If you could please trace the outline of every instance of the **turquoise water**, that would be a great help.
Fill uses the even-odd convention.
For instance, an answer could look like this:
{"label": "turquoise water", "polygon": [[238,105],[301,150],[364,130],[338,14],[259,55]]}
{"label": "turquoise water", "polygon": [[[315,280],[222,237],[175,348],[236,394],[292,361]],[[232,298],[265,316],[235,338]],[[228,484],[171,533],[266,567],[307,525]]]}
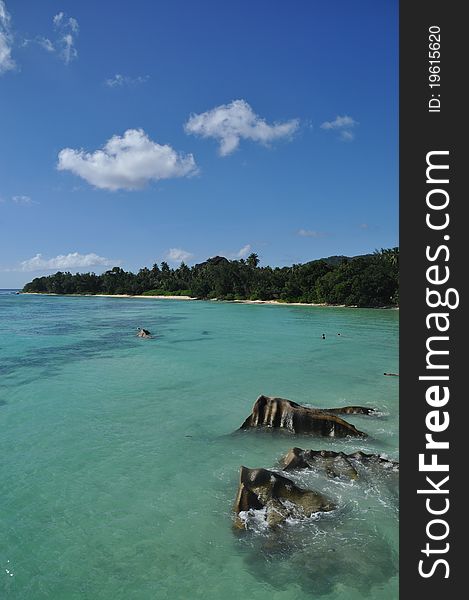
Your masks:
{"label": "turquoise water", "polygon": [[[147,600],[216,600],[397,599],[398,498],[396,477],[374,472],[352,483],[330,480],[313,472],[290,475],[295,481],[327,494],[339,505],[336,511],[302,523],[289,522],[274,533],[259,527],[240,535],[233,532],[231,511],[240,465],[270,468],[291,447],[377,452],[398,458],[398,378],[383,376],[383,372],[398,372],[398,311],[249,305],[225,303],[141,299],[0,295],[0,479],[1,501],[0,538],[0,597],[15,600]],[[381,417],[352,416],[347,419],[371,435],[365,441],[323,439],[253,432],[233,433],[247,416],[258,394],[279,396],[320,407],[359,404],[380,408]],[[143,340],[134,336],[138,325],[157,333],[155,339]]]}

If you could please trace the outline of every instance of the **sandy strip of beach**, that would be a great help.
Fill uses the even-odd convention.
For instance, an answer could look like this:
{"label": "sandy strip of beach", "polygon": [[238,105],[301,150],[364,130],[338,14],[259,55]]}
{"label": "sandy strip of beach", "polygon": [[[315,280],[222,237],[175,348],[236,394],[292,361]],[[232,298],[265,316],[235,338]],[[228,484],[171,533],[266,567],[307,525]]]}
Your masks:
{"label": "sandy strip of beach", "polygon": [[169,296],[161,295],[137,295],[115,294],[95,294],[90,296],[96,297],[123,298],[148,298],[157,299],[162,300],[160,299],[177,300],[197,300],[197,298],[188,296],[181,296],[173,295]]}
{"label": "sandy strip of beach", "polygon": [[235,300],[231,302],[244,304],[265,305],[290,306],[309,306],[320,307],[331,306],[324,303],[310,303],[288,302],[281,302],[273,300],[265,300],[267,301],[259,300]]}
{"label": "sandy strip of beach", "polygon": [[[166,300],[202,300],[198,298],[189,296],[182,296],[172,295],[168,296],[162,295],[139,295],[117,294],[62,294],[34,292],[19,292],[24,295],[59,296],[84,297],[126,298],[130,298]],[[257,305],[288,306],[315,307],[338,308],[359,308],[355,305],[333,305],[325,303],[311,303],[289,302],[281,302],[274,300],[221,300],[214,298],[207,301]],[[390,306],[378,307],[379,308],[395,310],[399,310],[399,307]]]}
{"label": "sandy strip of beach", "polygon": [[118,294],[59,294],[53,293],[31,292],[19,292],[25,295],[55,296],[86,297],[95,297],[118,298],[142,298],[178,300],[197,300],[197,298],[188,296],[181,296],[173,295],[169,296],[161,295],[140,295]]}
{"label": "sandy strip of beach", "polygon": [[[329,305],[325,303],[311,303],[289,302],[282,302],[274,300],[220,300],[216,298],[208,300],[214,302],[222,302],[242,304],[261,305],[288,306],[298,306],[321,307],[333,307],[338,308],[353,307],[355,306],[339,305]],[[168,296],[158,295],[154,296],[142,295],[117,295],[95,294],[96,297],[111,297],[134,298],[150,298],[161,299],[180,300],[178,299],[187,300],[198,300],[197,298],[186,296]]]}
{"label": "sandy strip of beach", "polygon": [[[30,292],[21,292],[22,294],[29,295],[40,295],[45,296],[49,295],[56,296],[91,297],[122,298],[139,298],[165,300],[198,300],[198,298],[189,296],[167,295],[140,295],[118,294],[60,294],[52,293]],[[303,306],[326,307],[331,305],[317,303],[281,302],[274,300],[249,300],[221,300],[223,302],[243,304],[262,305],[291,306]],[[220,300],[216,298],[213,298],[208,301],[219,302]],[[336,307],[344,307],[347,305],[333,305]]]}
{"label": "sandy strip of beach", "polygon": [[[216,302],[222,302],[242,304],[261,305],[288,306],[298,306],[321,307],[348,307],[345,305],[330,305],[323,303],[310,303],[288,302],[281,302],[274,300],[221,300],[214,298],[209,301]],[[94,296],[111,297],[136,298],[148,298],[163,299],[180,300],[178,299],[187,300],[197,300],[197,298],[186,296],[149,296],[137,295],[133,296],[127,295],[113,295],[97,294]]]}

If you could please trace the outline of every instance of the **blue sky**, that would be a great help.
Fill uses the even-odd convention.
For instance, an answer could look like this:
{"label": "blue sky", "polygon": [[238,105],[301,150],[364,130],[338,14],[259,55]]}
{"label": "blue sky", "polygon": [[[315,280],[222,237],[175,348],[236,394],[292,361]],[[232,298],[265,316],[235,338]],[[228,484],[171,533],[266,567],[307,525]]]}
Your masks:
{"label": "blue sky", "polygon": [[355,255],[398,244],[398,10],[396,1],[260,0],[231,3],[212,0],[123,2],[0,0],[0,287],[20,287],[35,276],[63,270],[100,272],[116,264],[132,271],[166,259],[175,266],[183,258],[190,265],[219,253],[234,259],[257,251],[263,264],[284,265],[336,254]]}

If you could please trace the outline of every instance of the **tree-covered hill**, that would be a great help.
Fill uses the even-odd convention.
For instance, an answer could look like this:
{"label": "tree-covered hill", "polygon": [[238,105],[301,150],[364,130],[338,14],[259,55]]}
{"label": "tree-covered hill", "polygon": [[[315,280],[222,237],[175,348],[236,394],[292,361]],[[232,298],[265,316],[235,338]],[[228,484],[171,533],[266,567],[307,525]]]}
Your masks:
{"label": "tree-covered hill", "polygon": [[53,275],[36,278],[24,287],[23,292],[72,294],[189,295],[202,299],[239,300],[273,300],[292,302],[340,304],[364,307],[393,306],[398,305],[398,266],[399,252],[398,248],[380,250],[372,254],[350,258],[338,256],[285,267],[260,266],[257,254],[251,254],[247,259],[231,260],[218,256],[209,259],[202,263],[190,267],[183,263],[178,267],[173,269],[165,262],[140,269],[137,273],[127,272],[117,266],[102,274],[58,272]]}

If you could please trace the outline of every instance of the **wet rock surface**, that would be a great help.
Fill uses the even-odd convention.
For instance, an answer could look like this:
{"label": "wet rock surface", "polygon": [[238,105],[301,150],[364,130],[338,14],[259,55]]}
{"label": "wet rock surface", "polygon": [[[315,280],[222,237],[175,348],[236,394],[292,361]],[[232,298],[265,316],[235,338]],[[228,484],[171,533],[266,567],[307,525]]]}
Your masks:
{"label": "wet rock surface", "polygon": [[348,454],[341,452],[337,452],[325,450],[304,450],[295,446],[281,459],[280,463],[283,470],[288,471],[300,469],[315,469],[325,473],[329,478],[341,477],[349,479],[357,479],[359,476],[358,466],[362,465],[366,467],[371,466],[376,466],[386,470],[397,472],[399,469],[399,463],[376,454],[366,454],[360,451]]}
{"label": "wet rock surface", "polygon": [[235,502],[234,509],[236,515],[235,526],[241,529],[245,528],[245,521],[242,513],[265,509],[264,517],[268,527],[277,525],[289,518],[301,519],[309,517],[318,512],[328,512],[337,507],[331,501],[319,492],[301,489],[291,480],[275,472],[264,469],[252,469],[242,466],[240,470],[240,478],[238,491]]}
{"label": "wet rock surface", "polygon": [[[365,437],[365,433],[343,419],[333,414],[327,409],[319,409],[306,407],[286,399],[261,395],[256,401],[250,414],[239,429],[259,427],[283,429],[291,433],[306,434],[328,437],[344,437],[348,436],[359,437]],[[336,411],[338,410],[357,409],[357,407],[344,407],[344,409],[331,409]],[[346,414],[357,414],[356,412]]]}

